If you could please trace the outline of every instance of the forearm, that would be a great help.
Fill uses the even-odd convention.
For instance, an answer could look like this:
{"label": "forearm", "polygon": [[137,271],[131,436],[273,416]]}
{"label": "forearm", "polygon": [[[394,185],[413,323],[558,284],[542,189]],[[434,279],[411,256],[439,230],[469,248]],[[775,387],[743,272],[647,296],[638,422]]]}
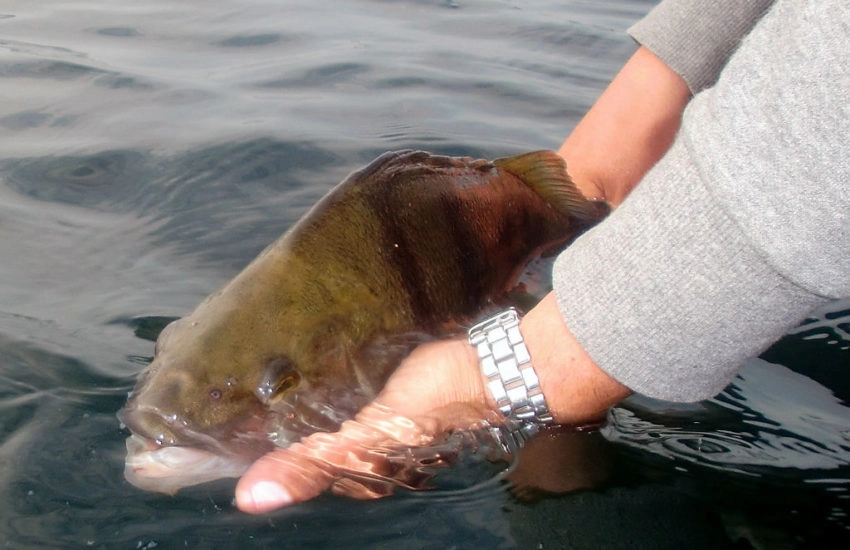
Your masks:
{"label": "forearm", "polygon": [[697,95],[687,108],[679,135],[668,153],[650,171],[626,202],[601,224],[581,237],[563,253],[554,267],[554,284],[565,321],[587,352],[605,371],[635,391],[666,400],[692,401],[711,397],[723,388],[746,360],[758,354],[817,306],[850,295],[850,256],[847,152],[847,67],[833,62],[847,51],[846,30],[841,27],[847,7],[839,1],[816,3],[782,1],[767,14],[728,63],[717,84]]}
{"label": "forearm", "polygon": [[646,173],[668,149],[679,128],[682,112],[691,96],[684,80],[647,49],[640,47],[561,146],[559,153],[566,160],[569,173],[585,196],[604,199],[615,205],[619,204]]}
{"label": "forearm", "polygon": [[554,270],[554,283],[562,315],[580,344],[607,373],[640,394],[672,401],[695,401],[711,397],[723,389],[744,362],[768,346],[823,301],[779,274],[714,198],[679,142],[638,186],[626,202],[604,222],[581,237],[559,257]]}
{"label": "forearm", "polygon": [[670,146],[679,128],[682,112],[691,96],[714,83],[723,67],[742,39],[773,4],[773,0],[702,2],[695,0],[664,0],[628,31],[641,46],[562,145],[559,152],[566,159],[569,172],[585,195],[606,199],[614,205],[618,205]]}

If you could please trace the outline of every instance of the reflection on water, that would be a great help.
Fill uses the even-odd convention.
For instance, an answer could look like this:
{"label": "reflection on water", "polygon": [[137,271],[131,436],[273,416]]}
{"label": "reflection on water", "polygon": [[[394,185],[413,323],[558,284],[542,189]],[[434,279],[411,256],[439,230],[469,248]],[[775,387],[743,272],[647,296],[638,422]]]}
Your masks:
{"label": "reflection on water", "polygon": [[[615,409],[605,433],[612,439],[639,446],[643,449],[709,467],[753,475],[767,475],[771,469],[829,470],[850,465],[850,409],[840,403],[831,391],[815,382],[784,367],[758,359],[750,362],[744,371],[725,392],[712,401],[693,407],[684,406],[675,411],[665,410],[659,415],[657,406],[649,400],[634,399],[629,406]],[[655,415],[660,424],[653,421]]]}
{"label": "reflection on water", "polygon": [[246,142],[219,144],[186,152],[176,157],[168,158],[139,151],[110,150],[88,155],[11,159],[6,161],[5,185],[23,195],[42,201],[103,212],[130,214],[145,221],[146,239],[157,248],[205,262],[235,262],[234,270],[241,267],[303,213],[345,174],[343,163],[331,153],[308,143],[283,143],[266,138]]}
{"label": "reflection on water", "polygon": [[[850,410],[847,399],[847,367],[850,363],[850,310],[847,303],[837,303],[820,312],[792,331],[759,358],[750,361],[730,386],[714,399],[694,405],[675,405],[638,397],[611,411],[608,424],[602,431],[609,440],[624,445],[633,452],[648,453],[665,462],[670,468],[711,484],[724,483],[723,489],[707,485],[708,494],[726,491],[763,511],[762,522],[775,512],[776,503],[781,503],[779,515],[771,520],[775,523],[790,513],[797,515],[795,522],[812,521],[812,516],[826,517],[838,535],[846,536],[850,506]],[[762,495],[771,495],[773,500],[753,497],[753,491]],[[742,529],[738,518],[732,522],[737,532]],[[739,503],[738,512],[747,509]]]}
{"label": "reflection on water", "polygon": [[655,4],[652,0],[520,2],[401,0],[172,2],[9,0],[0,7],[0,260],[0,545],[13,548],[78,547],[109,548],[540,548],[717,548],[734,541],[814,544],[847,534],[850,377],[846,371],[850,322],[847,305],[821,313],[744,369],[740,378],[718,399],[687,408],[635,399],[614,411],[604,434],[548,434],[528,448],[507,485],[501,474],[506,466],[461,447],[454,468],[436,471],[433,490],[364,503],[329,496],[264,517],[248,517],[232,507],[232,480],[196,487],[171,497],[137,491],[123,480],[124,438],[115,415],[153,350],[151,340],[166,320],[184,315],[278,236],[343,176],[387,150],[412,148],[489,158],[557,145],[634,48],[622,31]]}

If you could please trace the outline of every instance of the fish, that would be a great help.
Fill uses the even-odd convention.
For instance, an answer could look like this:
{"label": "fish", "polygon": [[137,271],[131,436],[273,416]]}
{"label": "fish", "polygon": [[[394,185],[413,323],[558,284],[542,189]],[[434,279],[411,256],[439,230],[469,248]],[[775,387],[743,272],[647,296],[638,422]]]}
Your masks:
{"label": "fish", "polygon": [[239,477],[253,461],[276,446],[286,446],[316,431],[333,431],[375,397],[398,364],[417,344],[461,333],[484,313],[509,302],[524,268],[533,259],[552,254],[609,214],[607,202],[586,199],[569,179],[563,159],[552,151],[537,151],[492,161],[409,150],[385,153],[338,184],[231,281],[202,301],[192,313],[167,325],[157,337],[153,360],[142,372],[117,418],[129,431],[124,478],[140,489],[172,494],[185,487],[225,477]]}

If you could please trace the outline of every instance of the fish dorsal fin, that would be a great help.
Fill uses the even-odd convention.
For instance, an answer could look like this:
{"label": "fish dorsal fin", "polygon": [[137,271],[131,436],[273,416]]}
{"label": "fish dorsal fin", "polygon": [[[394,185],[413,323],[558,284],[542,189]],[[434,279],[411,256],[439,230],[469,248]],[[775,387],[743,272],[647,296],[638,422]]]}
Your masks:
{"label": "fish dorsal fin", "polygon": [[578,189],[568,174],[565,161],[555,152],[548,150],[541,150],[510,157],[493,160],[494,165],[518,177],[554,208],[567,217],[589,224],[595,224],[609,212],[609,206],[601,201],[587,200]]}

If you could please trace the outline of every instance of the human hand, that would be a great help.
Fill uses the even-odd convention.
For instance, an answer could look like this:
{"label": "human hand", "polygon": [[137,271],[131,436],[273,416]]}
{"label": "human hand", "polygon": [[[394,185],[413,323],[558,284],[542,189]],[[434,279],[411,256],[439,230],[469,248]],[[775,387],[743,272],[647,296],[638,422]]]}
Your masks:
{"label": "human hand", "polygon": [[[315,433],[287,448],[276,449],[258,460],[241,478],[236,489],[236,505],[245,512],[260,513],[310,499],[327,490],[357,498],[374,498],[386,494],[387,484],[374,481],[393,477],[395,467],[389,456],[427,446],[438,435],[452,430],[499,424],[503,420],[486,388],[475,351],[463,338],[424,344],[414,350],[392,375],[381,393],[353,419],[344,423],[337,433]],[[557,423],[581,424],[598,419],[609,406],[628,395],[629,390],[600,370],[572,336],[559,313],[554,294],[550,293],[522,319],[521,328],[551,412]],[[408,472],[403,470],[401,482],[415,487],[415,480],[403,479]]]}
{"label": "human hand", "polygon": [[390,457],[428,445],[434,437],[450,430],[471,428],[485,421],[500,422],[498,414],[488,403],[474,350],[463,339],[422,344],[399,366],[375,401],[361,410],[355,418],[344,423],[337,433],[315,433],[286,448],[276,449],[260,459],[243,475],[236,488],[236,504],[241,510],[251,513],[261,513],[312,498],[327,490],[355,498],[373,498],[385,495],[389,486],[385,478],[396,476],[399,483],[415,487],[417,482],[414,471],[396,471],[400,465]]}

